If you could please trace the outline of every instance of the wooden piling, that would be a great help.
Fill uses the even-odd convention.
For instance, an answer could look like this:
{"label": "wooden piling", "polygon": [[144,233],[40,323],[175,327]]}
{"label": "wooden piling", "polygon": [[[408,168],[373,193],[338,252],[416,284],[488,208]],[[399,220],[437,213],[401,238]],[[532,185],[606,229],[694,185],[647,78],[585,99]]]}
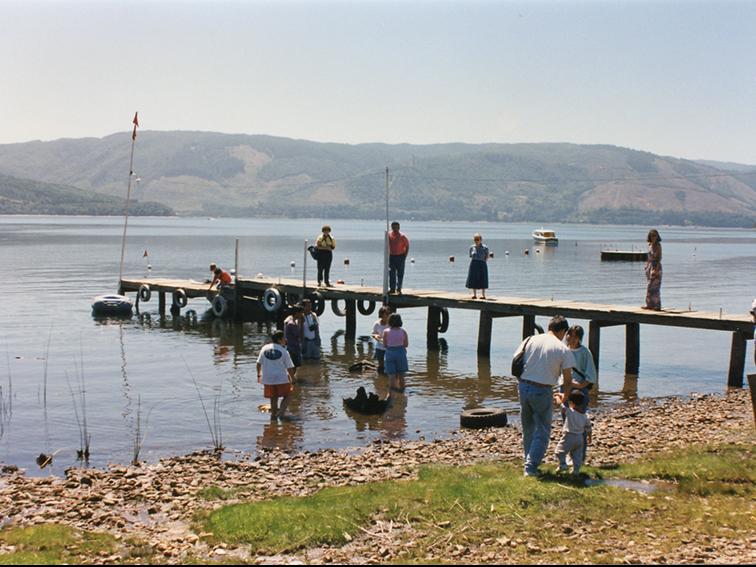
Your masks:
{"label": "wooden piling", "polygon": [[477,352],[479,356],[490,356],[493,316],[491,312],[484,310],[480,312],[478,338],[478,343]]}
{"label": "wooden piling", "polygon": [[744,375],[746,355],[748,335],[740,331],[736,331],[732,333],[732,341],[730,363],[728,377],[728,387],[742,388],[744,383]]}
{"label": "wooden piling", "polygon": [[439,350],[439,342],[438,338],[441,319],[441,309],[433,306],[428,306],[427,331],[427,348],[430,350]]}
{"label": "wooden piling", "polygon": [[637,375],[639,373],[640,353],[640,342],[639,335],[640,325],[637,323],[628,323],[626,326],[626,351],[625,374],[633,374]]}
{"label": "wooden piling", "polygon": [[522,338],[523,340],[528,337],[535,333],[535,315],[527,314],[523,316],[523,321]]}
{"label": "wooden piling", "polygon": [[356,300],[347,299],[345,300],[346,308],[346,338],[350,340],[354,341],[356,337],[357,318]]}
{"label": "wooden piling", "polygon": [[161,317],[164,317],[166,313],[166,296],[165,292],[159,292],[158,299],[159,300],[158,307],[159,313]]}
{"label": "wooden piling", "polygon": [[597,374],[598,376],[599,368],[600,335],[601,324],[597,321],[590,321],[589,326],[589,341],[588,347],[592,354]]}

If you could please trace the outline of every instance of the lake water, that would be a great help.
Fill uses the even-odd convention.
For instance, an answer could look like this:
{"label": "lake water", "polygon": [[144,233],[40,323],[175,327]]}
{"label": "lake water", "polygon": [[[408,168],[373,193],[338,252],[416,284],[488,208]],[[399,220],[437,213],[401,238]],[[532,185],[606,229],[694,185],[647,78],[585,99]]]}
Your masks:
{"label": "lake water", "polygon": [[[442,352],[425,351],[425,309],[411,309],[401,312],[410,337],[408,389],[385,416],[369,419],[347,415],[341,402],[361,385],[385,394],[386,378],[348,373],[349,364],[373,353],[368,343],[348,344],[340,332],[345,322],[327,310],[322,318],[323,360],[304,366],[290,407],[295,420],[275,424],[257,407],[266,402],[256,381],[255,360],[267,337],[253,323],[242,326],[216,321],[191,327],[183,318],[159,320],[156,299],[141,306],[152,318],[101,322],[91,318],[90,307],[94,295],[116,292],[122,218],[5,216],[0,218],[0,288],[4,304],[0,338],[0,386],[2,390],[0,461],[27,468],[29,474],[60,473],[75,462],[80,436],[73,404],[76,398],[80,421],[85,416],[77,390],[84,377],[87,428],[91,438],[91,465],[131,461],[138,417],[145,437],[140,457],[148,461],[210,447],[211,437],[194,380],[213,423],[215,403],[226,449],[252,452],[275,446],[288,450],[359,447],[378,439],[434,439],[458,428],[461,410],[483,404],[517,410],[515,381],[506,375],[521,333],[522,318],[495,319],[491,359],[476,357],[478,312],[453,311]],[[472,234],[478,230],[492,251],[489,294],[641,305],[646,294],[642,263],[601,263],[599,253],[605,247],[645,249],[646,227],[618,226],[552,225],[560,238],[559,247],[535,247],[529,235],[536,225],[489,223],[405,221],[402,226],[412,242],[404,287],[460,291],[464,286]],[[148,259],[154,276],[206,279],[209,261],[233,267],[235,238],[240,240],[240,273],[302,278],[303,240],[317,236],[322,220],[167,218],[131,218],[127,246],[126,276],[145,276]],[[640,376],[624,377],[624,328],[608,328],[602,331],[599,406],[644,396],[724,391],[731,340],[730,333],[642,326]],[[664,255],[663,306],[746,313],[756,292],[756,231],[660,226]],[[383,222],[330,220],[337,243],[331,279],[381,286]],[[54,464],[40,472],[34,460],[41,453],[55,453]],[[358,316],[358,335],[369,335],[375,316]],[[210,305],[197,298],[188,305],[201,313]],[[753,343],[749,343],[747,372],[753,372]]]}

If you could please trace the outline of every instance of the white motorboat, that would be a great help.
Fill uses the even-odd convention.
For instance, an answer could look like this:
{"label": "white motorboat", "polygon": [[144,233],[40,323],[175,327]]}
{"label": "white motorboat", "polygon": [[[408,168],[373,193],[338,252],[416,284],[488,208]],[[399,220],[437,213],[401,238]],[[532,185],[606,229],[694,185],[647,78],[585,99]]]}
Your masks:
{"label": "white motorboat", "polygon": [[538,243],[543,243],[549,245],[558,245],[558,238],[553,230],[544,229],[543,227],[540,229],[534,230],[532,234],[534,240]]}

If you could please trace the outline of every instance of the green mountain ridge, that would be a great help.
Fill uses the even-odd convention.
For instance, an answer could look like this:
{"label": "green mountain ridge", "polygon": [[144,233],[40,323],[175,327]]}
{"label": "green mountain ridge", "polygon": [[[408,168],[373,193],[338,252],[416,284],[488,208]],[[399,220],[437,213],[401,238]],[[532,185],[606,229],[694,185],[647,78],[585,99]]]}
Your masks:
{"label": "green mountain ridge", "polygon": [[[0,214],[40,214],[63,215],[123,215],[125,207],[125,199],[121,198],[94,194],[72,186],[59,185],[0,175]],[[175,214],[171,208],[161,204],[152,202],[132,202],[129,209],[131,214],[137,216],[165,216]]]}
{"label": "green mountain ridge", "polygon": [[[756,223],[756,172],[741,168],[731,171],[702,163],[613,146],[558,143],[524,144],[338,144],[256,135],[185,132],[141,131],[137,139],[134,169],[141,179],[141,198],[161,203],[184,215],[382,218],[385,210],[385,167],[390,167],[390,208],[394,217],[432,220],[500,220],[553,222],[623,222],[752,226]],[[130,132],[103,137],[0,145],[0,174],[75,186],[92,194],[123,196],[131,142]]]}

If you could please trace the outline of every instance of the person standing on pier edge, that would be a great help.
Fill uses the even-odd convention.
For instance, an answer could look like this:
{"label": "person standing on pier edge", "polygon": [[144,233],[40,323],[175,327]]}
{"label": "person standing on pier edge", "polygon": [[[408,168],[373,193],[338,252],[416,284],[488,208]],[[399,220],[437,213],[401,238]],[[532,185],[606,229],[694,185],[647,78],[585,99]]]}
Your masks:
{"label": "person standing on pier edge", "polygon": [[312,310],[311,300],[306,299],[302,301],[303,307],[303,326],[302,355],[303,359],[320,359],[320,345],[319,322],[317,316]]}
{"label": "person standing on pier edge", "polygon": [[662,256],[661,237],[656,229],[651,229],[647,235],[648,249],[648,257],[647,262],[644,268],[645,274],[648,281],[647,287],[646,302],[643,308],[657,311],[661,310],[660,290],[662,279]]}
{"label": "person standing on pier edge", "polygon": [[292,312],[284,322],[284,332],[286,340],[286,348],[290,355],[295,368],[294,373],[296,373],[296,368],[302,365],[302,345],[303,309],[301,305],[297,305],[292,308]]}
{"label": "person standing on pier edge", "polygon": [[[294,365],[288,352],[285,347],[286,341],[283,331],[278,330],[271,335],[272,341],[261,348],[257,361],[257,381],[264,386],[264,396],[270,399],[271,419],[282,417],[288,404],[289,396],[293,390],[294,370]],[[278,397],[282,398],[279,408]]]}
{"label": "person standing on pier edge", "polygon": [[515,353],[515,357],[524,347],[524,370],[519,378],[518,388],[523,436],[524,464],[524,476],[539,476],[538,468],[546,453],[550,438],[553,410],[552,388],[556,386],[560,373],[564,376],[565,399],[568,397],[573,385],[571,368],[575,365],[574,356],[568,347],[562,342],[569,328],[567,320],[561,316],[555,316],[550,320],[547,333],[532,336],[522,342]]}
{"label": "person standing on pier edge", "polygon": [[396,293],[401,295],[406,260],[409,250],[409,241],[406,235],[400,232],[400,222],[394,221],[391,225],[391,230],[388,235],[389,245],[389,293],[392,294]]}
{"label": "person standing on pier edge", "polygon": [[403,322],[399,314],[394,313],[389,316],[388,321],[389,328],[383,330],[383,343],[386,349],[384,364],[385,373],[389,376],[389,386],[390,390],[402,392],[405,388],[404,374],[408,371],[408,361],[407,357],[408,339],[407,333],[402,327]]}
{"label": "person standing on pier edge", "polygon": [[489,251],[488,247],[482,244],[482,238],[480,234],[476,233],[473,238],[474,244],[470,246],[469,253],[471,260],[466,283],[466,287],[473,292],[472,299],[477,299],[477,290],[481,289],[481,299],[486,299],[485,291],[488,287],[488,274],[487,261],[489,257]]}
{"label": "person standing on pier edge", "polygon": [[316,240],[316,247],[318,251],[317,258],[317,274],[318,286],[320,286],[323,281],[326,287],[330,287],[330,272],[333,256],[333,251],[335,248],[335,240],[330,235],[331,227],[327,225],[323,225],[321,233]]}

